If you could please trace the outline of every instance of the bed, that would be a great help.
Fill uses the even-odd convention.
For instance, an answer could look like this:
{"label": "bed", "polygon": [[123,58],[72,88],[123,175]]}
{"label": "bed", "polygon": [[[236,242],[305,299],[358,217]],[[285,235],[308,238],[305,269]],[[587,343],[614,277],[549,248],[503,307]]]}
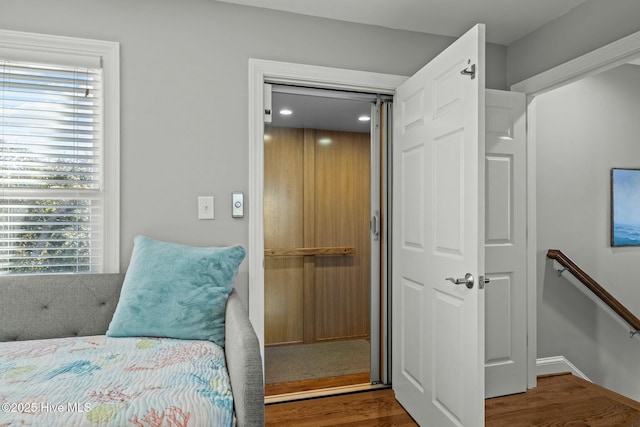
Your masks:
{"label": "bed", "polygon": [[[201,328],[189,329],[204,323],[197,312],[182,309],[176,318],[166,306],[145,294],[144,302],[136,301],[136,263],[133,258],[127,275],[103,274],[25,276],[0,276],[0,427],[27,426],[115,426],[173,427],[190,426],[261,426],[264,422],[264,390],[259,345],[242,301],[233,288],[218,295],[223,319],[217,319],[202,337]],[[198,285],[196,293],[183,283],[177,284],[174,277],[171,281],[186,297],[162,294],[161,299],[183,306],[195,297],[208,302],[216,300]],[[136,316],[145,303],[154,314],[143,313],[141,321],[136,321],[126,309],[133,307]],[[153,288],[157,294],[161,280],[155,276]],[[143,246],[137,241],[134,254]],[[171,262],[171,269],[176,270],[176,262]]]}
{"label": "bed", "polygon": [[104,336],[77,337],[0,343],[0,397],[2,408],[0,426],[92,426],[108,424],[118,426],[132,425],[139,426],[233,426],[233,398],[223,348],[207,340],[184,340],[161,338],[108,337]]}

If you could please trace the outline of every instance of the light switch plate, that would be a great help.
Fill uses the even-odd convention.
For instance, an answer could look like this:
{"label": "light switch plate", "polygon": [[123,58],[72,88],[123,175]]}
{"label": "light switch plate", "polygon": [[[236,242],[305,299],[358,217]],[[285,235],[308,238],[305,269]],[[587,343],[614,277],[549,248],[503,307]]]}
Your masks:
{"label": "light switch plate", "polygon": [[242,218],[244,215],[244,207],[243,192],[232,192],[232,218]]}
{"label": "light switch plate", "polygon": [[213,196],[199,196],[198,199],[198,219],[214,219],[214,200]]}

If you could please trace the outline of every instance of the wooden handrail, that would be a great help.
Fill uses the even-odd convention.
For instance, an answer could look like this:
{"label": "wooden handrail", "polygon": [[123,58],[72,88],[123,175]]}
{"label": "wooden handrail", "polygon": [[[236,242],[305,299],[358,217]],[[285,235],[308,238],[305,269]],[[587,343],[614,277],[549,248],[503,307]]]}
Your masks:
{"label": "wooden handrail", "polygon": [[632,313],[619,301],[609,293],[596,281],[585,272],[563,253],[559,250],[555,249],[549,249],[547,253],[547,258],[555,260],[575,277],[619,316],[633,328],[632,334],[640,331],[640,320]]}
{"label": "wooden handrail", "polygon": [[265,257],[290,256],[324,256],[347,255],[352,255],[356,253],[355,247],[312,247],[310,248],[285,248],[265,249],[264,254]]}

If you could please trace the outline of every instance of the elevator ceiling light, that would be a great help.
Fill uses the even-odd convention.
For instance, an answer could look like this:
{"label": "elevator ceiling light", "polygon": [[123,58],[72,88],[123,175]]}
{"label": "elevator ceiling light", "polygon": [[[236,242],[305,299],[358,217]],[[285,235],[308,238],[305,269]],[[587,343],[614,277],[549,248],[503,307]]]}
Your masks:
{"label": "elevator ceiling light", "polygon": [[286,109],[280,109],[280,114],[283,115],[287,116],[292,114],[292,110],[284,108]]}
{"label": "elevator ceiling light", "polygon": [[362,115],[358,117],[358,120],[363,122],[368,121],[370,121],[370,117],[366,115]]}

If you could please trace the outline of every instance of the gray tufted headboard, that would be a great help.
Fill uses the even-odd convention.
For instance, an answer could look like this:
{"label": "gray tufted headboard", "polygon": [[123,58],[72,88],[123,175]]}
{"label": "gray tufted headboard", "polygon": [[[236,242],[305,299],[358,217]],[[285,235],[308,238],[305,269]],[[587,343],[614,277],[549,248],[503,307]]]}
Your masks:
{"label": "gray tufted headboard", "polygon": [[79,274],[73,275],[5,276],[0,276],[0,341],[24,340],[76,336],[102,335],[106,332],[118,302],[123,281],[125,274]]}

